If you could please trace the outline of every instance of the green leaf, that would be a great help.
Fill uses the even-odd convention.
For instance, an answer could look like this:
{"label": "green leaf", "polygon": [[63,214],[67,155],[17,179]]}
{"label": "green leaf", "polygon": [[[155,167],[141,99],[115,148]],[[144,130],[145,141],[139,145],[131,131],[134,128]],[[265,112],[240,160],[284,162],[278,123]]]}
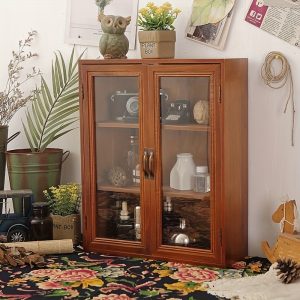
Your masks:
{"label": "green leaf", "polygon": [[64,122],[64,119],[72,114],[77,111],[78,111],[79,106],[75,106],[77,107],[72,107],[72,108],[68,110],[64,110],[63,112],[57,114],[53,117],[52,115],[51,118],[48,123],[48,126],[51,126],[56,123],[59,124],[62,122]]}
{"label": "green leaf", "polygon": [[60,56],[60,60],[62,65],[63,77],[64,82],[68,81],[67,80],[67,75],[65,62],[62,55],[60,51],[58,51],[58,52]]}
{"label": "green leaf", "polygon": [[22,122],[23,127],[25,134],[26,137],[30,147],[31,151],[34,152],[35,150],[34,144],[33,144],[32,140],[31,135],[27,129],[24,123]]}
{"label": "green leaf", "polygon": [[55,73],[55,69],[53,63],[52,66],[52,86],[53,94],[56,99],[57,96],[57,86]]}
{"label": "green leaf", "polygon": [[[61,69],[59,62],[59,60],[56,54],[55,55],[56,59],[55,60],[55,68],[58,79],[60,86],[60,88],[63,88],[64,84],[63,77]],[[64,63],[64,60],[63,61]]]}
{"label": "green leaf", "polygon": [[74,55],[75,49],[75,47],[73,47],[71,55],[69,62],[68,75],[68,77],[71,77],[72,75],[72,68]]}
{"label": "green leaf", "polygon": [[210,23],[216,23],[220,21],[225,18],[228,13],[230,12],[233,7],[235,1],[233,0],[194,0],[193,5],[191,20],[191,25],[193,26],[197,26],[204,25]]}

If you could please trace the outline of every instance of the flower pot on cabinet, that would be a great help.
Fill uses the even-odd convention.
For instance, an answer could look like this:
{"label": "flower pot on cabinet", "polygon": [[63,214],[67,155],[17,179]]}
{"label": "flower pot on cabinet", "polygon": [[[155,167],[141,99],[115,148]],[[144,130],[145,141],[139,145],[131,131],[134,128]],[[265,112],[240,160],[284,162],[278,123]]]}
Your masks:
{"label": "flower pot on cabinet", "polygon": [[138,34],[140,44],[141,58],[174,58],[175,54],[175,50],[176,32],[171,30],[161,30],[159,31],[139,31]]}

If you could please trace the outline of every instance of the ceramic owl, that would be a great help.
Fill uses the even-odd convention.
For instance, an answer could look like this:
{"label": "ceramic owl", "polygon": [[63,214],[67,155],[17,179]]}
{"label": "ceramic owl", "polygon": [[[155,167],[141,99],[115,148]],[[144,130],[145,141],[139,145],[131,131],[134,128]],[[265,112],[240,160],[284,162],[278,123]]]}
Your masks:
{"label": "ceramic owl", "polygon": [[101,24],[101,27],[103,31],[103,35],[101,37],[99,45],[100,52],[103,56],[106,59],[123,58],[127,58],[126,54],[127,54],[129,47],[129,42],[127,38],[124,33],[132,18],[130,17],[125,18],[121,16],[107,15],[100,13],[98,18]]}

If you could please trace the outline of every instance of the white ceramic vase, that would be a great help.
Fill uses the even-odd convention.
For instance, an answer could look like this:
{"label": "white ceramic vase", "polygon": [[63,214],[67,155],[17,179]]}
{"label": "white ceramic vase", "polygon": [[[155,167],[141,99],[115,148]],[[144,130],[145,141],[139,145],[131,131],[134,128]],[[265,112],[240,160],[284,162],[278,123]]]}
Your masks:
{"label": "white ceramic vase", "polygon": [[177,154],[177,160],[174,166],[171,171],[170,176],[170,187],[179,190],[191,190],[193,186],[193,176],[195,173],[195,164],[193,160],[193,155],[190,153],[179,153],[181,154]]}

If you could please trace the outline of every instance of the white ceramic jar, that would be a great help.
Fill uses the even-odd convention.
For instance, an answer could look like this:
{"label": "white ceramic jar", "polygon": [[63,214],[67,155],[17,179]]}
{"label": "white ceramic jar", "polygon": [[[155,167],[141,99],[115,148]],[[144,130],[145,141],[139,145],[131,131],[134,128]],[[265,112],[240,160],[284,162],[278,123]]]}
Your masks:
{"label": "white ceramic jar", "polygon": [[193,186],[193,177],[195,173],[195,164],[193,160],[193,155],[190,153],[179,153],[181,154],[177,154],[177,160],[174,166],[171,171],[170,176],[170,187],[175,189],[182,190],[192,190]]}

